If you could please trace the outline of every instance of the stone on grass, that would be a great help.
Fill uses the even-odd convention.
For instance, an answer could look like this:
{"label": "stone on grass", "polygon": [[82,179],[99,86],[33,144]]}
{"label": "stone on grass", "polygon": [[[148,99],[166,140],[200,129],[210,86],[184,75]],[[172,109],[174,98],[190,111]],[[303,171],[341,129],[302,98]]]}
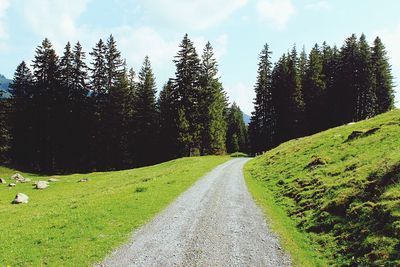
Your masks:
{"label": "stone on grass", "polygon": [[47,182],[57,182],[60,180],[55,178],[51,178],[47,180],[49,181]]}
{"label": "stone on grass", "polygon": [[23,182],[25,179],[21,174],[17,173],[13,175],[12,174],[11,179],[12,179],[16,181],[17,182]]}
{"label": "stone on grass", "polygon": [[17,185],[15,183],[11,183],[7,186],[11,187],[15,187]]}
{"label": "stone on grass", "polygon": [[29,178],[23,178],[25,179],[19,182],[24,183],[30,183],[31,181],[31,179]]}
{"label": "stone on grass", "polygon": [[28,203],[29,198],[26,194],[22,193],[18,193],[15,198],[12,202],[14,204]]}
{"label": "stone on grass", "polygon": [[6,180],[4,178],[0,178],[0,184],[6,184]]}
{"label": "stone on grass", "polygon": [[87,178],[83,178],[78,181],[79,182],[87,182],[90,180]]}
{"label": "stone on grass", "polygon": [[49,186],[47,181],[38,181],[36,184],[36,189],[44,189],[48,187]]}

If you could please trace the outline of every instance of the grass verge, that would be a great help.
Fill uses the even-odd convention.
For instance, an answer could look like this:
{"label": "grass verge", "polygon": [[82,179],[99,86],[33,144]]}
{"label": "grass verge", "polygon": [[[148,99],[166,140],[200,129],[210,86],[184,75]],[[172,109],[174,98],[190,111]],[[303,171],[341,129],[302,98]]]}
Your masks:
{"label": "grass verge", "polygon": [[[5,185],[0,185],[0,245],[0,266],[88,266],[100,261],[110,252],[129,239],[132,230],[144,224],[164,208],[202,176],[220,164],[231,159],[227,156],[209,156],[205,157],[184,158],[144,168],[111,172],[101,172],[82,175],[76,174],[65,176],[43,177],[31,174],[22,174],[34,181],[58,178],[58,182],[50,183],[49,188],[42,190],[33,190],[31,184],[17,184],[15,188],[10,188]],[[28,204],[14,205],[10,204],[14,197],[19,192],[27,194],[30,198]],[[16,172],[0,166],[0,177],[6,178],[10,182],[9,177]],[[80,183],[76,182],[82,178],[89,178],[88,182]]]}
{"label": "grass verge", "polygon": [[296,266],[400,266],[400,110],[395,110],[376,117],[356,123],[335,128],[307,137],[287,142],[250,161],[245,168],[247,184],[254,197],[271,220],[270,225],[281,237],[283,246],[291,255]]}

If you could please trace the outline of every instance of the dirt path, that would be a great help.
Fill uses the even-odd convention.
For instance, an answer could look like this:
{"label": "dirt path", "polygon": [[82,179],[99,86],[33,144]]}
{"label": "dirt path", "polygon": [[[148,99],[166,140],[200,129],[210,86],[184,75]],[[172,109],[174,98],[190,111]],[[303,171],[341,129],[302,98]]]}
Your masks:
{"label": "dirt path", "polygon": [[290,261],[282,251],[275,236],[271,234],[267,227],[261,211],[254,202],[245,185],[242,169],[247,159],[235,159],[221,165],[200,180],[166,209],[147,224],[133,234],[132,241],[119,249],[103,262],[100,266],[290,266]]}

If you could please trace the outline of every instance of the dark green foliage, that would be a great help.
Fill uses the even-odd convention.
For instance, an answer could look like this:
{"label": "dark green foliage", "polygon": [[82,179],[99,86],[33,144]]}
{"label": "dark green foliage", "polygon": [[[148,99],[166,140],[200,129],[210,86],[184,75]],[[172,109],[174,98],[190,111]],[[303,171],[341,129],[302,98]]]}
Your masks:
{"label": "dark green foliage", "polygon": [[276,140],[277,144],[282,142],[302,135],[304,131],[304,103],[301,88],[301,84],[297,62],[297,53],[295,47],[294,47],[291,53],[286,55],[283,55],[274,68],[272,75],[272,91],[274,101],[274,105],[276,108]]}
{"label": "dark green foliage", "polygon": [[161,156],[161,160],[165,160],[172,159],[178,157],[179,152],[178,149],[178,129],[176,124],[178,115],[176,107],[177,106],[176,99],[174,94],[173,81],[169,80],[164,86],[160,93],[158,100],[159,122],[159,147],[162,152],[160,156]]}
{"label": "dark green foliage", "polygon": [[389,64],[384,45],[383,44],[379,37],[376,37],[372,49],[371,62],[372,66],[373,78],[373,88],[376,95],[377,104],[376,105],[376,113],[379,114],[388,111],[393,108],[394,99],[393,84],[393,77],[391,73],[391,67]]}
{"label": "dark green foliage", "polygon": [[11,94],[11,109],[10,124],[12,140],[11,143],[11,160],[21,166],[32,168],[31,164],[33,159],[34,153],[33,130],[33,122],[31,118],[33,115],[33,104],[31,100],[33,92],[33,79],[32,74],[25,62],[23,62],[17,67],[10,90]]}
{"label": "dark green foliage", "polygon": [[255,154],[268,150],[274,146],[276,130],[276,109],[272,92],[272,64],[270,60],[270,53],[268,45],[266,43],[260,55],[259,60],[258,75],[255,87],[256,97],[254,101],[254,112],[252,113],[251,120],[249,124],[249,133],[251,152]]}
{"label": "dark green foliage", "polygon": [[217,76],[218,72],[217,65],[211,44],[208,42],[205,47],[203,52],[200,73],[199,113],[201,126],[200,132],[201,136],[201,155],[218,154],[224,154],[226,150],[225,142],[226,138],[226,126],[227,98],[222,86]]}
{"label": "dark green foliage", "polygon": [[176,66],[176,70],[174,82],[174,96],[177,100],[177,106],[178,114],[177,118],[178,138],[181,156],[189,156],[199,154],[201,147],[201,130],[199,110],[200,80],[200,60],[193,44],[186,33],[180,45],[180,50],[174,60]]}
{"label": "dark green foliage", "polygon": [[243,120],[243,114],[238,105],[234,102],[231,106],[228,111],[227,120],[228,126],[227,124],[226,145],[228,153],[241,152],[248,152],[247,130]]}
{"label": "dark green foliage", "polygon": [[307,65],[302,82],[303,93],[305,105],[305,114],[307,130],[307,133],[314,133],[323,130],[328,126],[327,121],[328,110],[327,108],[326,79],[323,70],[323,56],[317,43],[312,49],[309,55]]}
{"label": "dark green foliage", "polygon": [[139,80],[134,101],[134,115],[135,133],[133,138],[138,141],[134,147],[136,156],[135,159],[136,164],[142,165],[152,163],[158,159],[154,156],[157,152],[158,122],[158,116],[156,106],[156,85],[154,76],[148,56],[144,60],[142,67],[139,73]]}
{"label": "dark green foliage", "polygon": [[331,48],[324,42],[321,48],[316,44],[311,50],[308,57],[304,50],[298,57],[295,46],[290,53],[283,55],[274,66],[272,74],[268,74],[270,69],[262,66],[268,66],[267,46],[261,54],[256,87],[255,109],[249,129],[251,148],[253,153],[258,153],[269,149],[287,140],[318,132],[336,126],[369,118],[393,108],[393,79],[384,46],[378,37],[370,48],[363,33],[359,40],[354,33],[351,37],[347,38],[340,51],[335,47]]}

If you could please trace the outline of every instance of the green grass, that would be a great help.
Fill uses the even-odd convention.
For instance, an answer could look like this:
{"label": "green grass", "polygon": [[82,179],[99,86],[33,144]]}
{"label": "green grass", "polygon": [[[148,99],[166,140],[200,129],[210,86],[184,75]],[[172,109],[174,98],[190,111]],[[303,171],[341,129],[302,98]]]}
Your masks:
{"label": "green grass", "polygon": [[[178,159],[150,167],[112,172],[96,173],[82,175],[78,174],[63,176],[51,176],[60,180],[59,182],[51,183],[49,188],[41,191],[32,189],[32,184],[19,184],[14,188],[9,188],[5,185],[0,185],[0,266],[88,266],[100,261],[110,252],[129,239],[132,230],[144,224],[164,208],[180,194],[187,189],[197,180],[218,165],[230,159],[226,156],[209,156]],[[10,204],[17,192],[22,192],[28,195],[30,199],[28,204],[14,205]],[[0,166],[0,177],[6,178],[10,183],[10,176],[16,172]],[[23,174],[34,181],[45,180],[49,178],[30,174]],[[76,182],[82,178],[88,178],[89,182],[81,183]]]}
{"label": "green grass", "polygon": [[[400,110],[395,110],[365,121],[332,129],[315,135],[287,142],[250,161],[245,167],[246,182],[251,192],[268,217],[272,228],[280,237],[282,245],[291,256],[295,266],[400,266]],[[360,137],[349,140],[349,137],[354,130],[363,132]],[[375,131],[365,132],[375,128],[380,128]]]}
{"label": "green grass", "polygon": [[235,152],[231,154],[230,153],[230,157],[236,158],[241,157],[248,157],[248,155],[242,152]]}

